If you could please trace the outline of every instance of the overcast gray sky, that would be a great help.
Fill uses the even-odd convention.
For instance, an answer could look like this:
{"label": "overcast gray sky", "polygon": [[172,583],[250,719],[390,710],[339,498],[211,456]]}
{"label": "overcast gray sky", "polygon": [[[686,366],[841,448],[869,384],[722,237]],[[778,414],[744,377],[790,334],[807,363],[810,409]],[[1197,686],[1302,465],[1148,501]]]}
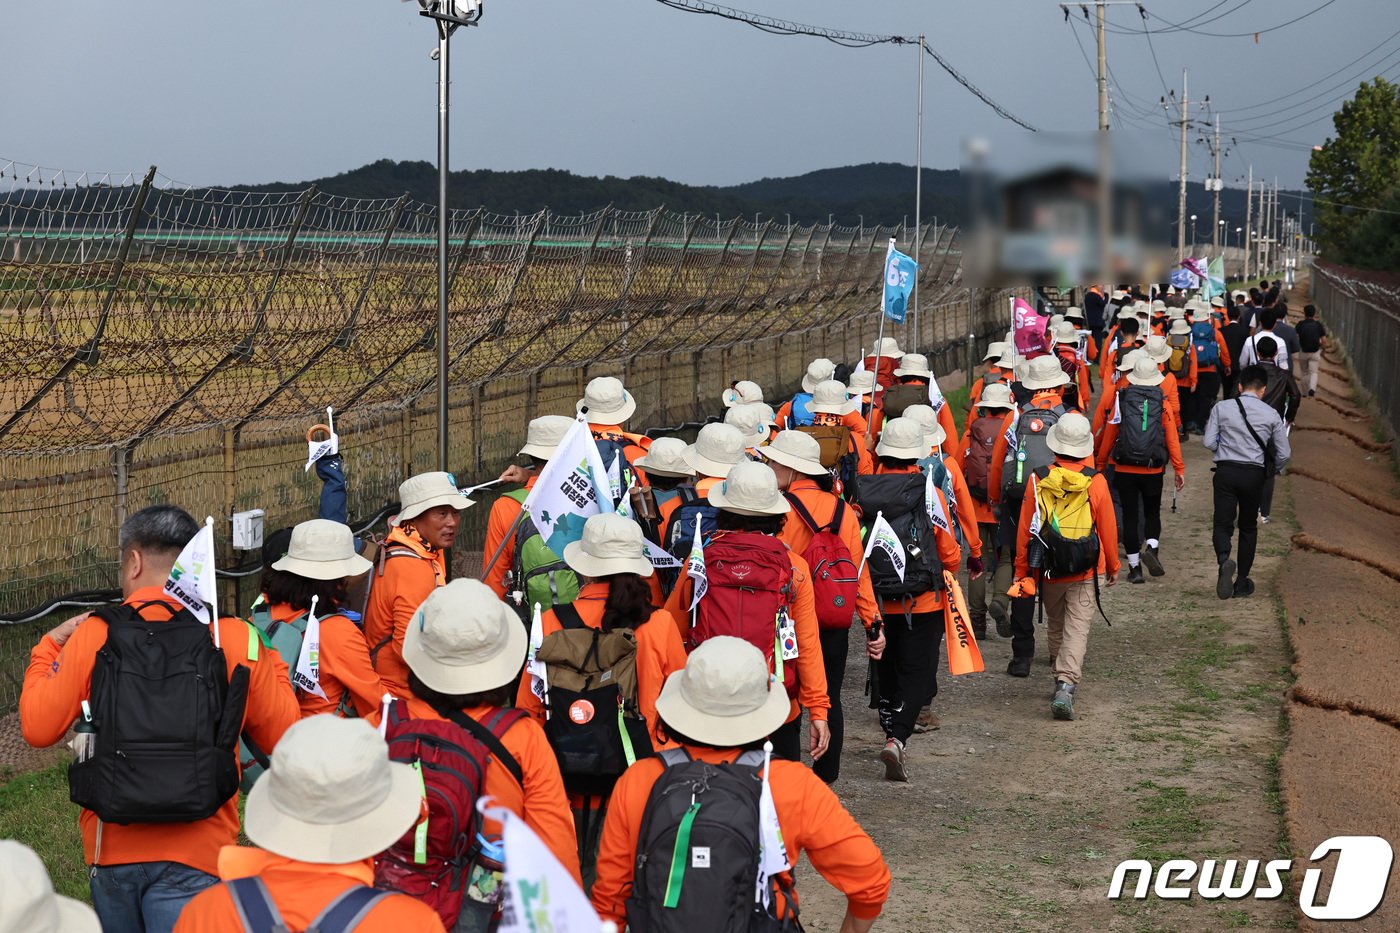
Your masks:
{"label": "overcast gray sky", "polygon": [[[130,171],[155,162],[168,177],[196,184],[299,181],[344,171],[379,158],[435,159],[434,33],[412,4],[386,0],[227,0],[223,2],[6,0],[0,51],[6,74],[0,158],[69,169]],[[488,0],[482,25],[454,37],[452,168],[556,168],[592,175],[659,175],[694,184],[727,184],[867,161],[913,162],[917,57],[912,47],[842,48],[817,38],[771,36],[737,23],[676,12],[652,0]],[[1287,143],[1238,140],[1222,171],[1228,185],[1252,163],[1256,175],[1300,186],[1310,146],[1330,133],[1329,115],[1362,77],[1400,75],[1400,1],[1335,0],[1315,15],[1259,37],[1216,38],[1176,30],[1151,39],[1167,85],[1180,93],[1181,68],[1190,67],[1190,92],[1222,108],[1224,133],[1283,138]],[[730,0],[747,11],[865,32],[928,35],[928,41],[1001,105],[1039,127],[1090,131],[1095,125],[1095,90],[1090,70],[1055,0],[878,0]],[[1177,150],[1155,104],[1165,91],[1142,32],[1108,35],[1120,128],[1153,121],[1141,136],[1173,172]],[[925,165],[955,167],[962,137],[1012,128],[928,60],[925,96]],[[1321,0],[1144,0],[1149,12],[1171,23],[1195,22],[1203,32],[1243,33],[1275,26],[1327,3]],[[1142,29],[1133,6],[1109,7],[1111,29]],[[1191,178],[1206,174],[1208,152],[1192,142]],[[1092,61],[1092,32],[1081,24],[1077,34]]]}

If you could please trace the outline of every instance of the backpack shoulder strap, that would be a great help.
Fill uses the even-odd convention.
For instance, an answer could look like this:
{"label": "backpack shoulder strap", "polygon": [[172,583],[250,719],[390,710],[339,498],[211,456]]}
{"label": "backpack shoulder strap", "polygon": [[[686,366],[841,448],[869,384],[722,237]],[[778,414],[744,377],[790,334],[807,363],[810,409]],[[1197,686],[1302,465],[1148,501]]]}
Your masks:
{"label": "backpack shoulder strap", "polygon": [[[486,747],[512,775],[523,788],[523,772],[519,763],[507,749],[493,731],[459,710],[449,709],[437,709],[440,714],[469,733]],[[499,714],[493,720],[493,725],[504,717]]]}
{"label": "backpack shoulder strap", "polygon": [[684,764],[692,760],[688,752],[683,748],[667,748],[659,751],[658,756],[662,763],[664,768],[669,768]]}
{"label": "backpack shoulder strap", "polygon": [[764,754],[762,750],[756,749],[751,749],[743,752],[735,761],[734,764],[743,766],[752,767],[757,769],[762,767],[764,760]]}
{"label": "backpack shoulder strap", "polygon": [[376,905],[392,892],[361,885],[355,885],[343,892],[328,904],[312,921],[306,933],[348,933],[356,928]]}
{"label": "backpack shoulder strap", "polygon": [[286,933],[287,927],[266,886],[260,877],[252,876],[225,882],[244,931],[248,933]]}
{"label": "backpack shoulder strap", "polygon": [[820,529],[810,512],[803,504],[798,496],[785,491],[784,495],[804,524],[814,533],[820,530]]}
{"label": "backpack shoulder strap", "polygon": [[577,609],[570,603],[554,605],[553,609],[564,630],[576,630],[588,628]]}

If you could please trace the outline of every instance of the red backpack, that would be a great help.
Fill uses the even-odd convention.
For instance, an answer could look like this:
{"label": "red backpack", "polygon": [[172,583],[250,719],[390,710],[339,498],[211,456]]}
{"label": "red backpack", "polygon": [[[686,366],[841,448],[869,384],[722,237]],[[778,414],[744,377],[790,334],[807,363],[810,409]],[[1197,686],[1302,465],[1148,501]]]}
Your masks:
{"label": "red backpack", "polygon": [[821,629],[847,629],[851,626],[858,592],[859,578],[858,569],[845,542],[838,533],[845,508],[845,502],[837,497],[832,519],[826,527],[820,527],[796,495],[785,494],[795,512],[812,533],[812,538],[802,554],[811,571],[817,618]]}
{"label": "red backpack", "polygon": [[[523,787],[523,775],[520,765],[501,743],[500,737],[527,714],[517,709],[499,709],[482,724],[457,710],[440,711],[452,721],[409,718],[407,704],[399,699],[389,706],[386,739],[391,760],[419,765],[427,799],[426,858],[420,862],[415,855],[417,824],[375,860],[375,886],[411,895],[432,907],[449,930],[455,926],[461,913],[471,871],[480,860],[482,817],[475,805],[484,792],[485,770],[492,759],[508,770]],[[482,863],[484,867],[499,870],[499,866]]]}
{"label": "red backpack", "polygon": [[[710,638],[721,635],[742,638],[764,652],[770,671],[774,670],[780,611],[791,612],[793,572],[786,546],[776,538],[754,532],[729,531],[716,534],[704,547],[708,588],[696,607],[696,619],[687,638],[688,650],[692,650]],[[796,665],[786,661],[783,665],[783,684],[790,696],[796,693]]]}
{"label": "red backpack", "polygon": [[993,449],[996,440],[1001,434],[1005,418],[1003,413],[977,417],[970,426],[967,436],[968,444],[965,461],[965,478],[970,495],[975,499],[984,503],[989,501],[989,475]]}

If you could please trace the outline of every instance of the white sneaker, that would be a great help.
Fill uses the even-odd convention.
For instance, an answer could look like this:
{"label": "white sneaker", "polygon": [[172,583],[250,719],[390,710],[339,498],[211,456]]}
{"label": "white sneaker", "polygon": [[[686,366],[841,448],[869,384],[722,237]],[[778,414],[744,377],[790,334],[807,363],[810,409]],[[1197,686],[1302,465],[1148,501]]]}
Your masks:
{"label": "white sneaker", "polygon": [[1265,514],[1260,514],[1259,519],[1260,524],[1270,524],[1270,517]]}

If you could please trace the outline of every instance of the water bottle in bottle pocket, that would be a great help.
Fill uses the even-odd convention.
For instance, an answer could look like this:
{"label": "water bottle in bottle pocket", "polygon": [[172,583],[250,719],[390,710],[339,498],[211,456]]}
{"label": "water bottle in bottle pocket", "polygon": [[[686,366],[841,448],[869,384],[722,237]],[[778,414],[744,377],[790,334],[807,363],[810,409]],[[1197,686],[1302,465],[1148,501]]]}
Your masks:
{"label": "water bottle in bottle pocket", "polygon": [[83,700],[81,704],[82,715],[74,725],[74,737],[69,745],[75,753],[77,762],[83,762],[95,755],[96,732],[88,700]]}

